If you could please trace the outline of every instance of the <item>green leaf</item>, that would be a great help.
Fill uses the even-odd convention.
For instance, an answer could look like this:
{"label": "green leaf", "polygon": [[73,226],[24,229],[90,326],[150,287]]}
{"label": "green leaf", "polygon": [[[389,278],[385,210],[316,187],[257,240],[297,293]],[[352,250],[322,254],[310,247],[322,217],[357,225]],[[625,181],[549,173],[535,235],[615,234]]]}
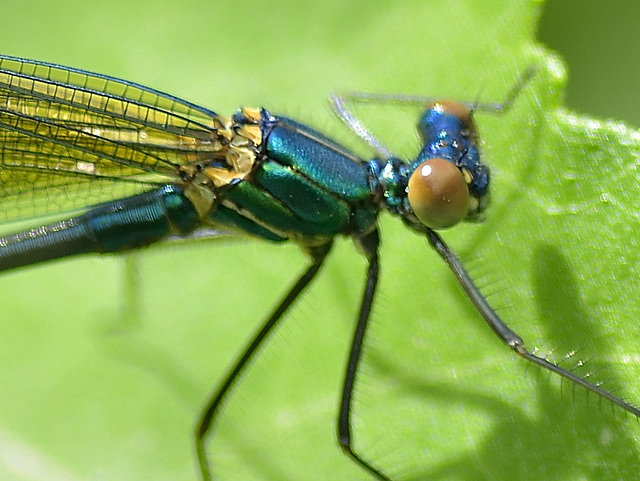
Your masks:
{"label": "green leaf", "polygon": [[[562,109],[563,66],[532,39],[538,3],[491,0],[376,2],[327,2],[180,2],[180,7],[148,2],[66,2],[64,6],[42,1],[2,3],[0,16],[11,19],[0,32],[4,52],[112,74],[164,90],[229,115],[238,105],[262,106],[308,123],[365,155],[371,155],[332,116],[325,100],[330,92],[358,91],[421,94],[467,100],[500,101],[528,65],[539,65],[539,73],[505,115],[477,112],[484,156],[493,173],[492,204],[484,224],[462,226],[442,234],[465,262],[491,302],[528,344],[557,359],[579,348],[565,366],[590,358],[585,370],[626,400],[640,400],[638,356],[633,352],[639,328],[633,269],[637,264],[638,132],[622,125],[576,116]],[[191,436],[201,407],[253,331],[307,262],[297,248],[247,240],[150,248],[134,256],[74,259],[3,274],[0,278],[1,315],[0,358],[0,478],[8,480],[197,480]],[[360,453],[397,480],[448,479],[631,479],[637,472],[638,424],[619,410],[528,365],[499,342],[460,292],[451,274],[421,238],[387,215],[382,216],[382,276],[356,392],[353,442]],[[314,287],[298,303],[231,395],[210,447],[213,470],[222,480],[372,479],[340,452],[334,434],[343,373],[366,265],[349,241],[341,238]],[[358,111],[376,133],[402,156],[416,151],[415,111],[379,106]]]}

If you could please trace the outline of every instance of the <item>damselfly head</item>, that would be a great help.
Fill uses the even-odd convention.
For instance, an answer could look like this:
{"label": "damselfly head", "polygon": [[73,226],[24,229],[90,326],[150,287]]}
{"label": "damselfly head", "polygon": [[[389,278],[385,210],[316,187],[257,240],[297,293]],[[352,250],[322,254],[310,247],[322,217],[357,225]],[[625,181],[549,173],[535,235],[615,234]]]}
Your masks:
{"label": "damselfly head", "polygon": [[477,131],[471,110],[459,102],[438,100],[429,104],[418,122],[418,130],[423,140],[423,148],[413,164],[414,168],[409,178],[407,192],[409,204],[416,218],[429,228],[438,229],[451,227],[463,220],[477,220],[488,203],[489,170],[481,161],[476,141]]}

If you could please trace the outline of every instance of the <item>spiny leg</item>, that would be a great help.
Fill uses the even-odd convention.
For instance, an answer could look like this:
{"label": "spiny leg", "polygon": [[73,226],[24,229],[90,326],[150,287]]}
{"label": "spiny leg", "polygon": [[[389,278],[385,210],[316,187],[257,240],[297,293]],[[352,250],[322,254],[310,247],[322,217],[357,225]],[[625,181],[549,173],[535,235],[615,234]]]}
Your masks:
{"label": "spiny leg", "polygon": [[343,451],[362,467],[379,479],[385,481],[392,481],[387,476],[357,453],[352,446],[351,433],[351,409],[353,392],[358,368],[361,357],[363,344],[379,275],[379,259],[378,255],[379,237],[377,230],[360,239],[360,246],[369,263],[367,279],[357,322],[352,342],[346,369],[338,421],[338,440]]}
{"label": "spiny leg", "polygon": [[324,245],[307,249],[312,261],[306,271],[302,274],[279,304],[263,324],[257,333],[242,353],[202,412],[200,420],[195,433],[195,441],[197,456],[203,481],[210,481],[212,476],[205,450],[205,439],[210,435],[226,396],[236,381],[243,372],[261,345],[288,309],[316,276],[331,248],[331,243]]}
{"label": "spiny leg", "polygon": [[588,390],[620,407],[640,419],[640,409],[581,377],[544,358],[535,355],[527,349],[521,337],[510,329],[506,325],[489,304],[458,259],[438,234],[430,230],[427,232],[428,240],[454,274],[459,284],[485,321],[504,343],[526,360],[552,372]]}

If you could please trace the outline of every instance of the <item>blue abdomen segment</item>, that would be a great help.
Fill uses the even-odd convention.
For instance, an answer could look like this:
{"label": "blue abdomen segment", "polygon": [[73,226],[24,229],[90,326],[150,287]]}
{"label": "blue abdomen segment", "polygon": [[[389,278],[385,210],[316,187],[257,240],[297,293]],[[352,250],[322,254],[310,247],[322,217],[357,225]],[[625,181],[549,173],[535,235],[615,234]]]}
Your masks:
{"label": "blue abdomen segment", "polygon": [[7,269],[77,254],[93,252],[103,253],[123,251],[147,245],[171,235],[184,235],[194,230],[198,224],[197,214],[190,200],[186,198],[180,188],[172,185],[166,185],[161,188],[131,197],[100,205],[79,216],[0,238],[0,270]]}

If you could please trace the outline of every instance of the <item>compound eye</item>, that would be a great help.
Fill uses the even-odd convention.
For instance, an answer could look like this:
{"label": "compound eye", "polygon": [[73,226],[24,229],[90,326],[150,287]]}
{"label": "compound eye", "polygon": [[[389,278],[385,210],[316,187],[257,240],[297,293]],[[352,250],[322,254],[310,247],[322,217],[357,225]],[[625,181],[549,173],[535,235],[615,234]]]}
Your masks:
{"label": "compound eye", "polygon": [[448,228],[458,223],[467,216],[469,209],[469,191],[461,170],[450,162],[441,158],[432,158],[419,165],[411,175],[408,185],[408,197],[411,208],[418,219],[429,228],[436,229]]}

